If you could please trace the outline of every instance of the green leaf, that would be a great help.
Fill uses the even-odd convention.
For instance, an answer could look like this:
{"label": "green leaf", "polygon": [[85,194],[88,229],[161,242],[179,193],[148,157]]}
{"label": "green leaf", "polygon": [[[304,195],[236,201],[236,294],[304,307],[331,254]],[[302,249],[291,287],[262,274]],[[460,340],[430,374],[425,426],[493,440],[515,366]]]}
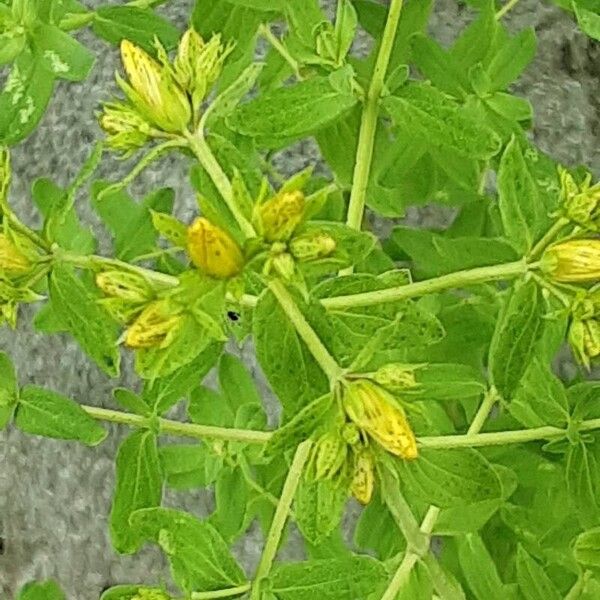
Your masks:
{"label": "green leaf", "polygon": [[[75,210],[71,209],[66,212],[59,221],[55,222],[52,230],[47,232],[51,241],[56,242],[61,248],[81,254],[92,254],[96,248],[96,241],[89,227],[82,225]],[[41,178],[34,181],[32,188],[32,196],[35,203],[44,217],[46,226],[50,223],[62,206],[67,196],[67,191],[57,185],[49,179]]]}
{"label": "green leaf", "polygon": [[4,429],[11,419],[16,405],[19,392],[18,382],[12,361],[6,353],[0,351],[0,431]]}
{"label": "green leaf", "polygon": [[124,39],[129,40],[150,53],[155,54],[154,40],[155,35],[168,51],[176,47],[179,37],[179,32],[177,28],[151,10],[128,6],[103,6],[96,11],[92,27],[95,34],[113,44],[118,45]]}
{"label": "green leaf", "polygon": [[521,592],[526,600],[560,600],[562,596],[559,591],[540,565],[532,558],[522,546],[519,545],[517,555],[517,578]]}
{"label": "green leaf", "polygon": [[476,533],[483,528],[486,524],[499,509],[502,504],[502,500],[485,500],[475,503],[443,509],[440,513],[434,528],[434,534],[442,536],[460,536],[471,533]]}
{"label": "green leaf", "polygon": [[118,552],[125,554],[130,554],[138,551],[142,545],[143,537],[129,521],[131,515],[137,510],[159,506],[162,498],[162,477],[158,455],[156,435],[150,431],[136,431],[124,440],[118,450],[116,461],[116,484],[110,516],[110,532],[113,545]]}
{"label": "green leaf", "polygon": [[504,90],[514,81],[516,80],[525,68],[535,56],[536,48],[536,37],[535,32],[531,27],[521,32],[514,37],[509,39],[500,49],[491,61],[487,71],[492,87],[492,91]]}
{"label": "green leaf", "polygon": [[262,407],[262,401],[253,379],[240,359],[230,354],[222,354],[219,364],[219,384],[222,391],[228,398],[228,402],[231,407],[235,411],[245,404],[255,404]]}
{"label": "green leaf", "polygon": [[600,568],[600,527],[595,527],[584,532],[577,537],[573,548],[574,556],[578,563],[584,567]]}
{"label": "green leaf", "polygon": [[206,445],[202,444],[173,444],[159,448],[159,454],[163,472],[166,478],[166,483],[169,487],[180,490],[203,487],[210,485],[221,471],[222,467],[222,459],[214,455]]}
{"label": "green leaf", "polygon": [[372,551],[382,560],[389,558],[399,553],[406,544],[404,539],[386,504],[382,502],[380,497],[377,493],[362,511],[357,523],[354,533],[354,542],[360,549]]}
{"label": "green leaf", "polygon": [[16,426],[23,431],[31,434],[60,439],[79,441],[90,446],[94,446],[102,442],[107,437],[107,431],[88,415],[78,403],[66,397],[46,389],[34,386],[27,386],[21,390],[14,421]]}
{"label": "green leaf", "polygon": [[227,542],[231,542],[238,537],[244,527],[250,490],[240,466],[223,468],[217,478],[215,488],[216,511],[211,517],[211,522]]}
{"label": "green leaf", "polygon": [[159,415],[164,414],[178,402],[188,396],[199,384],[216,363],[219,358],[219,353],[214,345],[210,345],[189,363],[179,368],[169,375],[144,383],[143,399]]}
{"label": "green leaf", "polygon": [[339,118],[356,104],[357,99],[351,92],[343,92],[333,87],[328,77],[315,77],[286,87],[279,88],[263,93],[257,98],[240,106],[228,117],[228,124],[236,132],[255,138],[258,144],[265,147],[278,147],[295,140],[305,138]]}
{"label": "green leaf", "polygon": [[100,598],[100,600],[171,600],[172,598],[163,588],[142,586],[140,585],[118,585],[105,591]]}
{"label": "green leaf", "polygon": [[549,367],[538,359],[534,359],[527,369],[509,406],[510,413],[521,423],[525,426],[531,428],[549,425],[564,428],[569,420],[569,412],[567,395],[562,382],[550,371]]}
{"label": "green leaf", "polygon": [[26,50],[18,56],[7,79],[3,90],[0,94],[0,143],[8,146],[13,145],[27,137],[35,128],[42,117],[45,111],[54,87],[54,77],[46,69],[42,61],[30,51]]}
{"label": "green leaf", "polygon": [[128,411],[143,416],[151,416],[152,413],[149,406],[141,397],[130,390],[123,388],[118,388],[113,390],[113,396],[120,406],[124,408]]}
{"label": "green leaf", "polygon": [[422,449],[417,460],[400,462],[397,466],[403,488],[424,501],[442,508],[502,498],[502,487],[498,474],[482,454],[472,449],[448,449],[442,450]]}
{"label": "green leaf", "polygon": [[506,600],[507,596],[504,584],[500,578],[496,567],[484,543],[478,535],[467,535],[458,545],[458,558],[465,578],[476,600]]}
{"label": "green leaf", "polygon": [[426,400],[457,400],[480,396],[487,389],[487,384],[481,372],[467,365],[455,364],[427,364],[415,371],[415,377],[418,387],[414,390],[407,390],[409,394],[418,398],[422,397]]}
{"label": "green leaf", "polygon": [[433,148],[447,148],[465,156],[481,159],[489,159],[498,152],[501,142],[493,131],[477,123],[461,112],[460,106],[431,85],[422,83],[412,83],[399,90],[396,95],[385,98],[382,104],[404,135],[412,137],[423,137]]}
{"label": "green leaf", "polygon": [[53,268],[49,281],[50,296],[54,309],[62,322],[86,353],[110,376],[116,377],[119,373],[120,355],[117,344],[118,334],[118,328],[106,311],[102,308],[90,294],[82,282],[69,267],[58,265]]}
{"label": "green leaf", "polygon": [[295,498],[295,512],[297,524],[303,536],[312,544],[317,545],[330,535],[341,522],[342,514],[348,498],[348,483],[345,479],[339,480],[322,479],[317,481],[304,477],[300,481]]}
{"label": "green leaf", "polygon": [[600,466],[598,462],[598,442],[591,447],[586,446],[582,441],[569,446],[567,453],[566,476],[567,489],[571,503],[579,520],[584,527],[592,527],[597,524],[600,514]]}
{"label": "green leaf", "polygon": [[95,57],[91,52],[76,40],[56,26],[48,24],[39,24],[32,34],[33,46],[39,54],[44,64],[45,68],[57,78],[72,81],[81,81],[87,78],[95,62]]}
{"label": "green leaf", "polygon": [[272,388],[279,398],[288,417],[293,415],[315,398],[327,393],[329,387],[327,378],[299,336],[295,328],[289,320],[272,293],[268,291],[261,295],[254,313],[253,324],[254,339],[259,363]]}
{"label": "green leaf", "polygon": [[280,600],[312,600],[316,598],[320,600],[353,600],[366,597],[386,583],[388,575],[384,565],[372,558],[365,556],[353,556],[345,559],[313,560],[306,562],[283,564],[276,567],[269,577],[270,589]]}
{"label": "green leaf", "polygon": [[389,244],[388,250],[394,258],[399,258],[398,248],[407,254],[414,262],[418,275],[424,278],[435,277],[460,270],[505,263],[516,260],[518,256],[513,248],[504,240],[497,238],[469,237],[449,237],[421,229],[399,226],[394,228]]}
{"label": "green leaf", "polygon": [[572,3],[579,26],[584,33],[593,39],[600,40],[600,14],[597,12],[593,12],[581,6],[576,2]]}
{"label": "green leaf", "polygon": [[139,204],[132,200],[130,196],[124,191],[113,192],[105,196],[101,196],[102,191],[110,185],[105,182],[95,182],[92,191],[93,196],[92,205],[113,235],[114,239],[114,247],[116,258],[126,261],[130,261],[138,257],[156,250],[157,233],[153,225],[151,211],[165,212],[170,213],[173,207],[174,191],[170,188],[162,188],[150,194]]}
{"label": "green leaf", "polygon": [[500,213],[506,237],[517,250],[524,253],[530,249],[535,241],[538,223],[545,218],[545,208],[540,198],[536,183],[529,169],[520,144],[517,139],[513,137],[502,156],[498,173],[498,188]]}
{"label": "green leaf", "polygon": [[25,585],[20,591],[17,600],[67,600],[56,581],[50,580],[43,582],[31,582]]}
{"label": "green leaf", "polygon": [[172,575],[176,584],[189,594],[195,591],[210,591],[239,586],[246,582],[244,572],[232,556],[225,542],[216,530],[209,523],[201,521],[191,515],[171,509],[157,508],[137,511],[130,519],[132,526],[145,538],[159,544],[167,556],[171,566]]}
{"label": "green leaf", "polygon": [[545,308],[545,302],[537,285],[533,280],[526,283],[520,281],[514,286],[506,300],[497,322],[489,353],[489,366],[492,382],[503,397],[508,400],[512,397],[519,384],[535,353],[537,343],[542,333]]}

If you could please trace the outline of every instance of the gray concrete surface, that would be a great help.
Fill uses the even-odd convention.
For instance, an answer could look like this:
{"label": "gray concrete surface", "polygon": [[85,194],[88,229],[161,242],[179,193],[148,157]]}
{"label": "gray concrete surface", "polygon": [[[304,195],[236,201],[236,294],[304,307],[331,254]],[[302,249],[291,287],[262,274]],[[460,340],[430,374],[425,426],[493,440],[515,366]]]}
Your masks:
{"label": "gray concrete surface", "polygon": [[[0,599],[13,598],[18,587],[30,579],[54,577],[61,583],[71,600],[96,600],[104,586],[117,583],[158,581],[169,576],[160,553],[149,547],[131,558],[114,555],[107,537],[107,518],[113,485],[113,458],[123,431],[114,427],[108,440],[97,449],[22,435],[14,429],[0,434],[0,513],[4,551],[0,558]],[[515,29],[533,24],[539,34],[539,55],[516,88],[532,100],[536,113],[534,135],[541,148],[568,164],[584,162],[600,173],[598,74],[600,70],[600,47],[577,32],[569,16],[538,0],[523,0],[506,21]],[[35,222],[29,192],[32,181],[41,176],[53,176],[59,184],[67,184],[83,162],[90,143],[100,135],[94,116],[100,102],[114,90],[113,74],[117,65],[117,53],[84,31],[80,39],[97,53],[98,61],[90,79],[82,84],[60,84],[40,128],[14,151],[14,184],[11,198],[23,217]],[[16,362],[22,383],[33,383],[53,388],[89,404],[111,406],[110,390],[115,386],[93,366],[71,340],[62,336],[47,337],[35,333],[29,323],[32,312],[24,312],[17,332],[0,329],[0,348],[10,353]],[[133,189],[140,194],[161,184],[176,188],[179,212],[189,216],[194,209],[194,198],[186,182],[187,160],[173,157],[166,159],[141,177]],[[468,16],[455,0],[438,0],[431,28],[440,40],[448,44]],[[202,493],[168,494],[167,503],[206,515],[212,500]],[[235,548],[242,562],[249,567],[255,564],[261,545],[260,535],[255,531]],[[313,144],[303,143],[284,156],[285,169],[291,171],[316,157]],[[192,0],[171,0],[164,12],[183,27]],[[126,165],[106,160],[101,173],[113,177],[126,171]],[[77,205],[84,220],[97,228],[97,221],[82,196]],[[244,353],[262,388],[266,388],[248,348]],[[426,209],[416,216],[426,220],[436,218],[436,210]],[[136,385],[127,369],[121,384]],[[100,3],[88,0],[84,3],[93,6]]]}

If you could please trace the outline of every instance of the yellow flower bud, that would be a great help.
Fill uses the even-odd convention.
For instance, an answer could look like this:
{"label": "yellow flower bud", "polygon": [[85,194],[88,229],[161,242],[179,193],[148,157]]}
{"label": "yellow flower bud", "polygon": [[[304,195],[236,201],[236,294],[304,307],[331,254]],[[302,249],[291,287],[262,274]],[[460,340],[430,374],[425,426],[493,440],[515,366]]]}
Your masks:
{"label": "yellow flower bud", "polygon": [[207,275],[220,279],[232,278],[240,273],[244,265],[244,259],[240,247],[224,230],[204,218],[198,218],[188,229],[187,249],[192,261],[197,268]]}
{"label": "yellow flower bud", "polygon": [[557,282],[588,282],[600,280],[600,239],[580,239],[563,242],[550,247],[542,258],[541,269]]}
{"label": "yellow flower bud", "polygon": [[117,76],[117,81],[129,100],[147,122],[166,132],[173,133],[180,133],[184,131],[191,120],[192,116],[191,108],[185,92],[181,89],[166,65],[161,65],[141,49],[126,39],[122,41],[121,46],[122,61],[129,80],[129,84]]}
{"label": "yellow flower bud", "polygon": [[107,143],[108,147],[116,151],[121,151],[125,153],[125,156],[129,156],[146,144],[152,135],[153,131],[149,124],[141,117],[139,113],[129,106],[122,103],[105,103],[99,121],[101,127],[107,135]]}
{"label": "yellow flower bud", "polygon": [[373,374],[372,379],[377,383],[389,390],[393,392],[401,392],[407,390],[413,389],[418,386],[415,376],[415,370],[420,367],[414,365],[410,365],[391,363],[380,368]]}
{"label": "yellow flower bud", "polygon": [[21,251],[11,239],[5,234],[0,234],[0,272],[4,272],[8,274],[17,274],[25,272],[31,268],[31,262]]}
{"label": "yellow flower bud", "polygon": [[561,196],[564,208],[565,216],[572,221],[584,227],[597,231],[600,224],[600,185],[591,185],[592,177],[589,173],[582,183],[578,184],[570,173],[565,169],[559,167],[559,176],[561,184]]}
{"label": "yellow flower bud", "polygon": [[579,362],[589,369],[591,360],[600,356],[600,322],[595,319],[590,319],[580,320],[578,319],[573,321],[569,329],[568,338],[570,344]]}
{"label": "yellow flower bud", "polygon": [[351,493],[360,504],[367,505],[371,501],[374,489],[375,481],[375,465],[372,453],[366,449],[354,454],[354,461],[350,489]]}
{"label": "yellow flower bud", "polygon": [[320,437],[317,441],[313,450],[314,454],[315,480],[326,479],[332,479],[342,468],[345,463],[347,454],[347,445],[338,433],[330,432]]}
{"label": "yellow flower bud", "polygon": [[144,302],[149,300],[152,296],[152,290],[150,286],[142,276],[122,271],[112,270],[99,273],[96,277],[96,284],[106,295],[131,302]]}
{"label": "yellow flower bud", "polygon": [[132,349],[151,348],[155,347],[166,348],[171,344],[177,332],[178,327],[182,320],[181,314],[174,314],[171,304],[167,300],[153,302],[145,308],[126,332],[125,341],[126,345]]}
{"label": "yellow flower bud", "polygon": [[294,238],[290,241],[290,252],[295,258],[301,261],[309,261],[330,256],[336,250],[336,241],[330,235],[322,233],[315,232],[301,235]]}
{"label": "yellow flower bud", "polygon": [[286,252],[275,256],[270,259],[270,264],[277,274],[285,280],[289,281],[293,278],[295,271],[295,264],[292,256]]}
{"label": "yellow flower bud", "polygon": [[419,456],[415,437],[403,409],[396,402],[392,395],[383,388],[368,380],[363,379],[350,382],[347,386],[343,398],[344,407],[351,420],[390,453],[405,459],[413,459]]}
{"label": "yellow flower bud", "polygon": [[258,208],[258,227],[261,234],[267,241],[272,242],[285,241],[289,240],[297,227],[303,221],[306,205],[305,196],[300,190],[280,193],[262,204]]}

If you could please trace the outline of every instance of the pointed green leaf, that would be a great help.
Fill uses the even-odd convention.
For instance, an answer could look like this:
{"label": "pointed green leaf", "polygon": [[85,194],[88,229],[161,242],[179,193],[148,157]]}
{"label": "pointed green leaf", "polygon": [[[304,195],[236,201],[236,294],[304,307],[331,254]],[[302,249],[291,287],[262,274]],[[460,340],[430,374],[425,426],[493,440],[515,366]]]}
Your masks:
{"label": "pointed green leaf", "polygon": [[552,581],[544,571],[537,561],[532,558],[522,546],[519,546],[517,554],[517,578],[521,592],[526,600],[560,600],[562,596]]}
{"label": "pointed green leaf", "polygon": [[25,585],[20,591],[17,600],[66,600],[65,596],[56,582],[52,580],[49,580],[44,582],[32,582]]}

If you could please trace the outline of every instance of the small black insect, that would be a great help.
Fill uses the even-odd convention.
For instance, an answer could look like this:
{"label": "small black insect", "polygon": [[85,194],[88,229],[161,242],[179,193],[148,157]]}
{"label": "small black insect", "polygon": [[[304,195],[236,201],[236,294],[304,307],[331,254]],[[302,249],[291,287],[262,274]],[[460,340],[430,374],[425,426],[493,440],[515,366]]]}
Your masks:
{"label": "small black insect", "polygon": [[228,311],[227,314],[228,318],[232,321],[235,322],[239,321],[240,317],[240,315],[234,311]]}

